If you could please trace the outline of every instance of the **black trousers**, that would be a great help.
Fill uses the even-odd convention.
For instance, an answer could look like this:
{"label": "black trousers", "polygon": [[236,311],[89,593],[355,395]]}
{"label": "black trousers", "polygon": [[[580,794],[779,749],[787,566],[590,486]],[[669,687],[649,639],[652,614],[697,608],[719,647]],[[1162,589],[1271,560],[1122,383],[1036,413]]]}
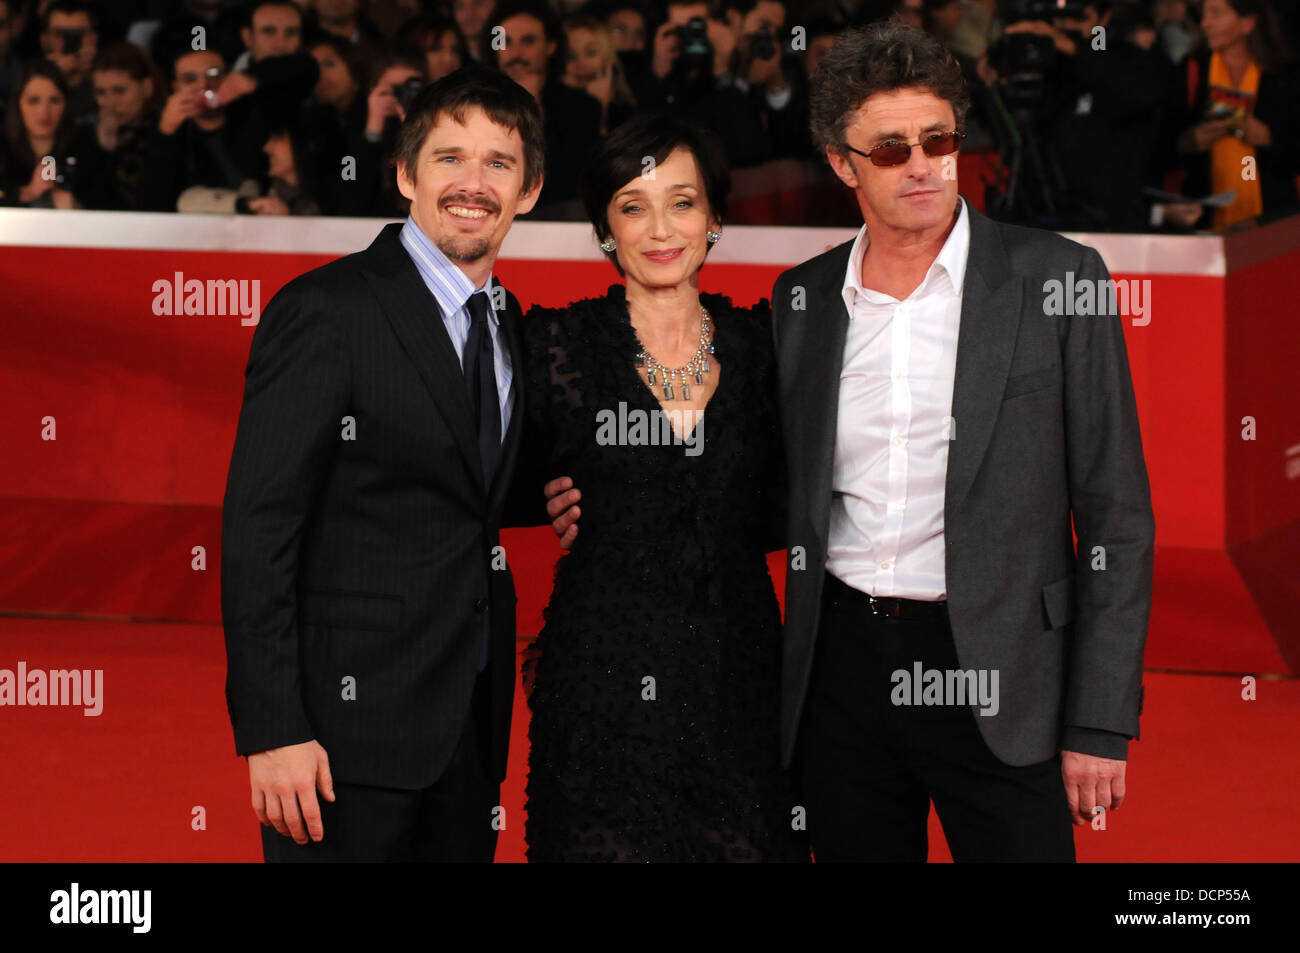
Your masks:
{"label": "black trousers", "polygon": [[334,781],[335,802],[328,802],[317,794],[324,831],[323,840],[303,845],[267,826],[261,828],[265,862],[493,862],[497,839],[493,810],[499,803],[499,786],[490,771],[490,683],[487,671],[478,676],[466,722],[456,749],[445,771],[433,785],[421,790],[401,790],[366,786]]}
{"label": "black trousers", "polygon": [[911,671],[918,660],[924,669],[953,670],[960,669],[948,619],[929,622],[878,617],[847,593],[843,584],[828,574],[811,684],[802,720],[796,763],[805,802],[809,835],[816,861],[924,862],[927,857],[927,817],[932,799],[955,861],[1075,861],[1074,841],[1059,757],[1019,768],[1002,763],[987,747],[976,724],[977,715],[969,705],[895,705],[891,699],[894,671]]}

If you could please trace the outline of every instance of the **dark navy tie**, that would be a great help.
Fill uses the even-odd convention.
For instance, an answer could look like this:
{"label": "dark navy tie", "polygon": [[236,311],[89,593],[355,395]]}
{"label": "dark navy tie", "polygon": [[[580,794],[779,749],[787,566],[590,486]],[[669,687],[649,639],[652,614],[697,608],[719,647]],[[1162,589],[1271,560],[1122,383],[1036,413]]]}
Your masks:
{"label": "dark navy tie", "polygon": [[475,416],[485,488],[490,488],[500,455],[501,423],[492,339],[488,323],[489,298],[485,292],[476,292],[469,297],[467,304],[471,319],[465,347],[463,366],[470,400]]}

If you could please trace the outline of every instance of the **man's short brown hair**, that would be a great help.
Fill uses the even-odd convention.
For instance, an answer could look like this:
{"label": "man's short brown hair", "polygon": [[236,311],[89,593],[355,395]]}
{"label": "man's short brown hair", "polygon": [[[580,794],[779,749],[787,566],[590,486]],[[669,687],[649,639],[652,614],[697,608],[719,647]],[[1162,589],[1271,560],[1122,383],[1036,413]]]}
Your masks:
{"label": "man's short brown hair", "polygon": [[394,157],[405,164],[406,174],[412,182],[416,182],[419,150],[441,114],[445,114],[462,124],[466,121],[468,109],[478,107],[496,124],[519,133],[524,146],[524,167],[523,192],[527,193],[542,179],[544,168],[544,138],[541,114],[537,103],[529,92],[502,73],[477,66],[469,66],[457,70],[424,88],[412,103],[398,132]]}
{"label": "man's short brown hair", "polygon": [[970,98],[960,67],[953,56],[938,40],[921,30],[893,21],[884,21],[865,27],[849,29],[837,34],[833,47],[822,58],[812,79],[811,100],[811,130],[819,152],[828,147],[842,154],[846,152],[845,130],[863,103],[873,94],[911,87],[923,87],[952,105],[957,130],[964,132],[966,114],[970,106]]}

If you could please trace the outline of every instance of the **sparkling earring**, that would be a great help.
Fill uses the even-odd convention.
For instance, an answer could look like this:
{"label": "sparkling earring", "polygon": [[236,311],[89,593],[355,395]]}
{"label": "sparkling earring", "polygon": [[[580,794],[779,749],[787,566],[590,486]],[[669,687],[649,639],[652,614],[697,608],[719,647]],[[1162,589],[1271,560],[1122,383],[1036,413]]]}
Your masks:
{"label": "sparkling earring", "polygon": [[711,244],[716,244],[722,236],[721,232],[710,231],[706,233],[707,241]]}
{"label": "sparkling earring", "polygon": [[612,253],[617,248],[616,239],[610,238],[600,243],[601,249],[607,253]]}

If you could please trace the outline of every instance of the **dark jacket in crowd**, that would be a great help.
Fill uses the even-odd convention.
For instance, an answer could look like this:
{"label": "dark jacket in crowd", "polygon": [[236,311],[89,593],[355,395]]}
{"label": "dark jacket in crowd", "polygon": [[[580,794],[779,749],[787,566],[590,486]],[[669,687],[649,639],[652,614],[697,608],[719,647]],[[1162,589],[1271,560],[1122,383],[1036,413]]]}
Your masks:
{"label": "dark jacket in crowd", "polygon": [[119,128],[117,147],[111,151],[105,150],[98,139],[95,125],[85,124],[78,126],[72,151],[78,158],[77,180],[74,191],[77,200],[88,210],[135,210],[139,208],[141,182],[143,177],[147,150],[157,128],[158,116],[155,112],[147,114],[138,121]]}
{"label": "dark jacket in crowd", "polygon": [[571,202],[577,198],[579,177],[587,159],[591,156],[600,140],[601,108],[599,101],[584,91],[567,86],[554,76],[543,86],[541,104],[546,147],[543,186],[538,202],[539,207]]}
{"label": "dark jacket in crowd", "polygon": [[1173,78],[1170,62],[1159,52],[1122,41],[1110,43],[1106,50],[1094,50],[1086,38],[1076,37],[1076,55],[1063,59],[1060,77],[1066,96],[1052,132],[1051,153],[1060,170],[1067,206],[1075,210],[1078,227],[1096,230],[1135,231],[1146,229],[1150,204],[1142,189],[1157,182],[1160,114]]}

